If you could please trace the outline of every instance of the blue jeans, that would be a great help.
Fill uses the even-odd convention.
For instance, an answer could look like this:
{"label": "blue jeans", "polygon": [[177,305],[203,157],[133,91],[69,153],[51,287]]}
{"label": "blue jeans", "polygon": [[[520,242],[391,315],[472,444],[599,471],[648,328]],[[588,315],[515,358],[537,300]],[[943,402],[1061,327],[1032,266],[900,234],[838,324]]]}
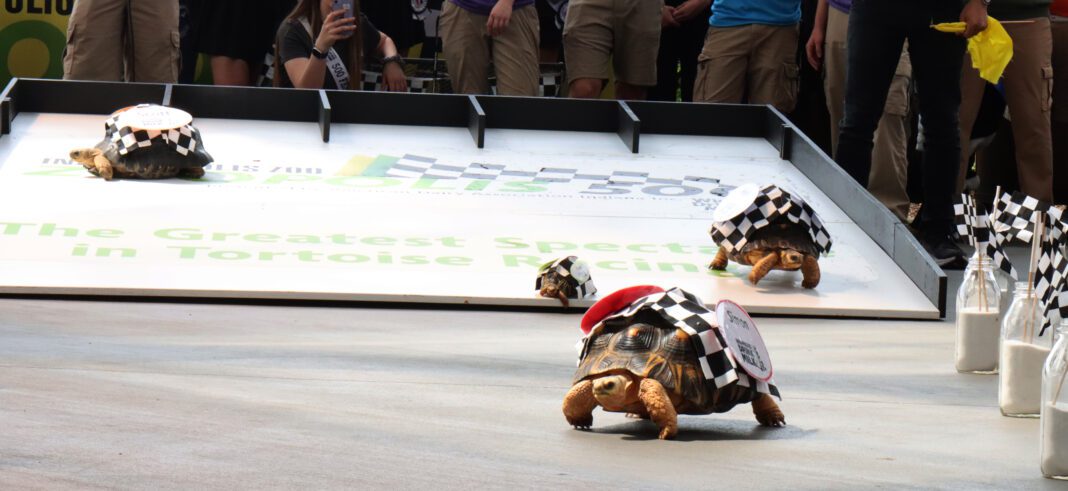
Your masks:
{"label": "blue jeans", "polygon": [[847,37],[848,53],[844,114],[835,161],[862,185],[867,186],[872,160],[873,138],[906,39],[908,40],[924,133],[926,139],[923,166],[923,209],[920,218],[927,234],[944,234],[953,231],[953,205],[960,155],[959,127],[960,85],[963,55],[967,44],[962,37],[936,31],[930,27],[933,23],[957,21],[963,4],[958,0],[853,0]]}

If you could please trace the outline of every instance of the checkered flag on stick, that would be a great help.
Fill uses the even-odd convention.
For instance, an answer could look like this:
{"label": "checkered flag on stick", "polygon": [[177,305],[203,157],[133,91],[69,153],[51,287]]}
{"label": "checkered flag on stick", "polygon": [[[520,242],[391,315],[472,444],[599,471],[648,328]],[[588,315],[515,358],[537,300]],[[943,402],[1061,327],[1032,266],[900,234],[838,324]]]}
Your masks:
{"label": "checkered flag on stick", "polygon": [[990,238],[989,218],[985,212],[980,214],[972,197],[966,194],[962,196],[962,202],[954,205],[955,219],[957,226],[958,233],[964,238],[968,238],[970,243],[978,250],[985,252]]}
{"label": "checkered flag on stick", "polygon": [[1055,240],[1060,240],[1068,231],[1068,225],[1064,221],[1064,214],[1062,210],[1042,201],[1021,192],[1003,193],[995,203],[995,217],[994,230],[1009,240],[1016,238],[1024,242],[1031,242],[1033,234],[1032,230],[1037,221],[1037,214],[1049,215],[1051,224],[1050,233]]}
{"label": "checkered flag on stick", "polygon": [[1042,218],[1042,225],[1036,238],[1040,241],[1040,251],[1034,276],[1033,284],[1036,296],[1041,304],[1044,315],[1044,322],[1040,336],[1044,334],[1047,327],[1051,326],[1054,318],[1061,319],[1068,318],[1068,258],[1064,253],[1064,240],[1065,236],[1061,233],[1056,239],[1050,229],[1056,229],[1059,219],[1050,215],[1040,214]]}

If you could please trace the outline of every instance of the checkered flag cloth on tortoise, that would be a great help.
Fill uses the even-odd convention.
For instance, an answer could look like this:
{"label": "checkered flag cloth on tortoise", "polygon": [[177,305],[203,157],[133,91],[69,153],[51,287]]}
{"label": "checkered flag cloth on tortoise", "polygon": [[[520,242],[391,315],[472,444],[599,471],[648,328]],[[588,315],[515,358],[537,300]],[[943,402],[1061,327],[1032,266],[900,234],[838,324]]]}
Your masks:
{"label": "checkered flag cloth on tortoise", "polygon": [[[149,130],[137,129],[126,126],[119,126],[120,113],[111,116],[105,120],[105,135],[115,147],[119,155],[124,156],[139,149],[150,147],[156,142],[162,142],[184,156],[196,151],[200,138],[196,129],[191,125],[185,125],[181,127],[168,130]],[[136,107],[147,107],[151,104],[141,104]]]}
{"label": "checkered flag cloth on tortoise", "polygon": [[650,324],[681,329],[689,335],[699,359],[699,363],[705,379],[713,382],[718,389],[736,382],[743,387],[753,388],[758,392],[780,397],[779,391],[772,380],[765,382],[754,378],[738,367],[735,357],[722,334],[715,313],[707,309],[699,298],[679,288],[673,288],[664,292],[655,293],[638,299],[625,308],[601,320],[583,340],[583,344],[578,361],[582,361],[588,354],[591,340],[607,330],[611,331],[624,328],[636,322],[645,322]]}
{"label": "checkered flag cloth on tortoise", "polygon": [[710,234],[714,241],[729,252],[734,252],[744,247],[754,232],[771,224],[781,217],[806,226],[818,250],[826,255],[831,249],[832,241],[829,233],[812,208],[802,199],[774,185],[769,185],[759,192],[751,205],[742,213],[729,220],[713,223]]}
{"label": "checkered flag cloth on tortoise", "polygon": [[545,274],[550,271],[553,271],[565,279],[570,284],[574,287],[578,298],[587,298],[596,294],[597,290],[593,282],[590,274],[588,265],[583,261],[579,260],[576,256],[568,256],[545,264],[539,269],[536,281],[535,290],[540,291],[542,287]]}

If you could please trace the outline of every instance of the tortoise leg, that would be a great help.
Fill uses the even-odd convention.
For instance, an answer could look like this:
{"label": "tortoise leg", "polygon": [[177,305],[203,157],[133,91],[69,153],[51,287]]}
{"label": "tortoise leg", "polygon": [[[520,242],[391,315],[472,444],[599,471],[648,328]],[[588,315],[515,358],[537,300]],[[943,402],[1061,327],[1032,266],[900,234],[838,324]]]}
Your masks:
{"label": "tortoise leg", "polygon": [[114,172],[111,164],[102,153],[97,153],[94,157],[93,161],[97,171],[98,175],[108,181],[112,180],[114,176]]}
{"label": "tortoise leg", "polygon": [[813,256],[806,255],[803,261],[801,269],[803,277],[802,286],[809,289],[815,288],[819,284],[821,276],[817,258]]}
{"label": "tortoise leg", "polygon": [[780,260],[778,252],[772,252],[768,254],[754,265],[749,275],[750,282],[755,285],[770,272],[773,268],[777,266]]}
{"label": "tortoise leg", "polygon": [[719,270],[721,271],[726,269],[728,263],[728,259],[726,249],[722,247],[720,247],[715,258],[709,265],[710,269],[715,270]]}
{"label": "tortoise leg", "polygon": [[557,298],[561,301],[564,308],[569,308],[569,300],[566,294],[561,290],[557,290]]}
{"label": "tortoise leg", "polygon": [[645,406],[651,419],[660,428],[659,439],[671,439],[677,434],[677,413],[664,387],[656,379],[646,378],[641,381],[639,391],[639,397]]}
{"label": "tortoise leg", "polygon": [[198,179],[204,176],[205,172],[203,168],[199,167],[195,167],[193,168],[186,169],[180,174],[184,177],[187,177],[193,179]]}
{"label": "tortoise leg", "polygon": [[758,398],[752,402],[752,408],[757,421],[763,426],[786,426],[785,417],[781,410],[772,397],[767,394],[761,394]]}
{"label": "tortoise leg", "polygon": [[625,416],[632,419],[640,419],[647,420],[651,418],[647,411],[643,410],[636,412],[628,412]]}
{"label": "tortoise leg", "polygon": [[573,386],[565,397],[563,403],[563,412],[569,424],[578,429],[589,429],[592,425],[593,416],[592,411],[596,408],[598,404],[593,394],[593,382],[590,380],[583,380]]}

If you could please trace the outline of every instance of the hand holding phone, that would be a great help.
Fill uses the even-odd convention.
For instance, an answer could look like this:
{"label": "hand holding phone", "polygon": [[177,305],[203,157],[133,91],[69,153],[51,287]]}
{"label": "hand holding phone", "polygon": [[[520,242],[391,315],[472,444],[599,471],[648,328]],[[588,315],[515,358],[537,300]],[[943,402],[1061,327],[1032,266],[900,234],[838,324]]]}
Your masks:
{"label": "hand holding phone", "polygon": [[[359,13],[355,11],[354,0],[332,0],[332,11],[344,10],[345,12],[341,18],[352,19],[351,25],[355,25],[356,19]],[[341,38],[348,38],[352,36],[352,31],[350,31]]]}

